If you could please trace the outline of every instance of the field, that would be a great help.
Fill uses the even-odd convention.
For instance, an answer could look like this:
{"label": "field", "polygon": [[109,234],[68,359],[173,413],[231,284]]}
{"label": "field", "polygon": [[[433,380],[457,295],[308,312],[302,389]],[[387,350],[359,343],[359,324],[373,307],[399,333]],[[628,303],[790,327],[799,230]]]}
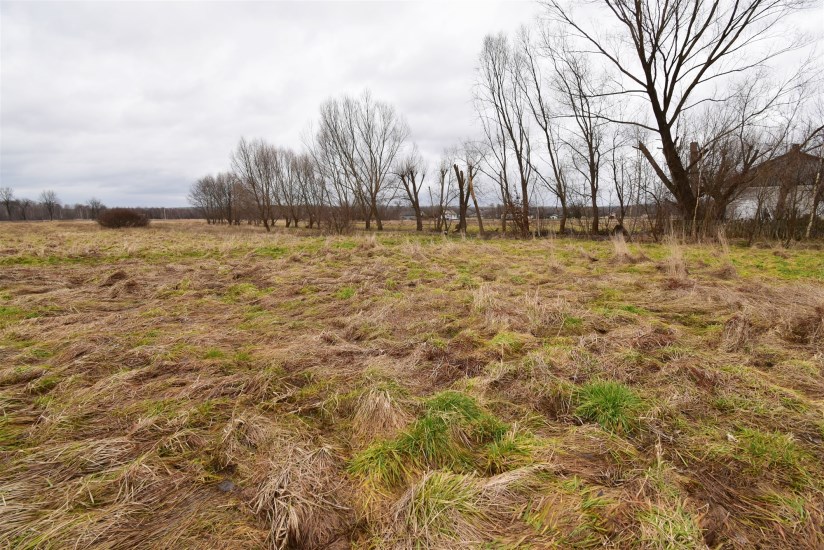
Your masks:
{"label": "field", "polygon": [[824,538],[824,255],[820,249],[744,248],[733,243],[640,245],[609,241],[473,239],[394,233],[334,237],[162,221],[147,229],[105,231],[85,222],[0,225],[0,548],[369,548],[823,548]]}

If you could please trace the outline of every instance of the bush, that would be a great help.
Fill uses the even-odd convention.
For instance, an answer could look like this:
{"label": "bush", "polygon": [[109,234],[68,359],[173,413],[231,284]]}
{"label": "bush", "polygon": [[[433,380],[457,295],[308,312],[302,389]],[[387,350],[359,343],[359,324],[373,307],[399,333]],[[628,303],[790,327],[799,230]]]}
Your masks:
{"label": "bush", "polygon": [[103,227],[108,228],[137,227],[145,227],[149,225],[149,217],[135,210],[124,208],[112,208],[106,210],[99,214],[97,222]]}

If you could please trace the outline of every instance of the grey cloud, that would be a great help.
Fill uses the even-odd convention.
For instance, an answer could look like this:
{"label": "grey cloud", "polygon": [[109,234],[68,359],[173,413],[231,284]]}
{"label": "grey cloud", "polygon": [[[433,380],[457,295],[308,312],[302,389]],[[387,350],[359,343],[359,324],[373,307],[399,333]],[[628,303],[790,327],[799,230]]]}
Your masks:
{"label": "grey cloud", "polygon": [[406,116],[424,156],[435,161],[442,149],[472,134],[474,119],[470,98],[475,62],[484,35],[528,23],[539,8],[534,2],[190,2],[104,2],[76,3],[3,2],[0,6],[0,95],[0,185],[14,187],[19,196],[36,197],[42,189],[53,188],[66,203],[85,201],[94,195],[111,204],[183,205],[190,182],[205,173],[228,168],[228,154],[241,136],[265,138],[281,145],[298,147],[325,98],[370,88],[376,97],[394,104]]}

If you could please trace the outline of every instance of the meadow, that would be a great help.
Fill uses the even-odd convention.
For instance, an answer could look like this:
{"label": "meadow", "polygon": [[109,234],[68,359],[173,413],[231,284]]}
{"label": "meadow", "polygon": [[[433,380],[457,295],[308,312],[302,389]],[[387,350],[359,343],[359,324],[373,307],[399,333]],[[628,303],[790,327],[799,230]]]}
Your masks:
{"label": "meadow", "polygon": [[155,222],[148,229],[108,230],[80,223],[10,223],[0,226],[0,548],[823,548],[824,532],[824,253],[814,242],[803,248],[709,243],[628,244],[622,241],[478,239],[395,232],[326,236],[282,228],[270,234],[253,227],[219,227],[193,222]]}

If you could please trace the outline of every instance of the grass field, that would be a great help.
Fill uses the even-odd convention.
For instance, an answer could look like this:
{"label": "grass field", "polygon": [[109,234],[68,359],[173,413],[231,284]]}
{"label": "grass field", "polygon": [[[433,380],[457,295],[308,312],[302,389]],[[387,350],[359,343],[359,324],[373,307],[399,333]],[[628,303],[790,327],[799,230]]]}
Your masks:
{"label": "grass field", "polygon": [[143,230],[105,231],[84,222],[0,225],[0,548],[593,548],[823,548],[824,533],[824,252],[817,249],[748,248],[712,245],[649,245],[567,240],[472,240],[397,233],[327,237],[169,221]]}

